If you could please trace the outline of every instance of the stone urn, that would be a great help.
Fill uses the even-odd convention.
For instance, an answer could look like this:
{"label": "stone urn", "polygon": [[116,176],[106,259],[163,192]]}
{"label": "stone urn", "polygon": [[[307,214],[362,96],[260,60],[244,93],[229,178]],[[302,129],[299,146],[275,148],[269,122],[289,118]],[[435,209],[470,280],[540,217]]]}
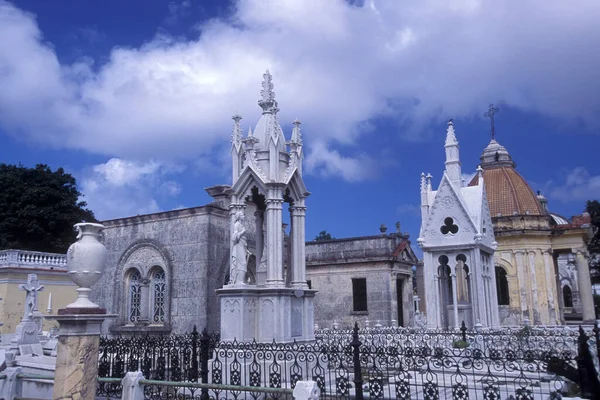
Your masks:
{"label": "stone urn", "polygon": [[99,308],[99,306],[89,300],[90,287],[99,280],[106,266],[107,251],[104,245],[101,241],[102,236],[100,232],[104,229],[103,225],[96,223],[79,223],[74,226],[78,231],[77,241],[69,247],[67,254],[67,266],[69,274],[73,282],[80,287],[77,289],[78,297],[76,301],[66,306],[66,308]]}

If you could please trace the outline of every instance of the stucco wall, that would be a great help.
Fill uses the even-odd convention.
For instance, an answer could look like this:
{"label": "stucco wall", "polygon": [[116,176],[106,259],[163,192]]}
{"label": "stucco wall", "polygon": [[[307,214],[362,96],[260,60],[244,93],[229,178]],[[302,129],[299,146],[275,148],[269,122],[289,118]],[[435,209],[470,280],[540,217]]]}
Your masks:
{"label": "stucco wall", "polygon": [[[19,285],[27,282],[28,274],[33,272],[37,274],[40,285],[44,285],[44,290],[38,293],[38,309],[42,314],[47,315],[49,293],[52,293],[52,314],[56,314],[57,310],[73,302],[77,298],[76,287],[66,273],[39,272],[28,270],[21,272],[1,272],[0,275],[0,308],[1,321],[4,325],[0,327],[0,333],[5,334],[14,333],[17,325],[21,320],[23,316],[26,297],[26,292],[19,290]],[[48,330],[52,327],[57,326],[56,322],[43,320],[43,329]]]}

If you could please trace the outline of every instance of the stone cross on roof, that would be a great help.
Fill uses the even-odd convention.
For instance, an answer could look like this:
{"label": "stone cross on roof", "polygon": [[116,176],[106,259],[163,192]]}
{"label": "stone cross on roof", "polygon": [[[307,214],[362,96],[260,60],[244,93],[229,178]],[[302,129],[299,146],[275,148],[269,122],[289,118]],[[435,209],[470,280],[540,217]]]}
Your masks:
{"label": "stone cross on roof", "polygon": [[491,134],[492,140],[495,140],[495,127],[494,116],[498,111],[499,113],[499,108],[494,106],[493,104],[490,104],[488,111],[484,114],[484,116],[490,118],[491,128]]}
{"label": "stone cross on roof", "polygon": [[28,277],[27,284],[23,284],[19,285],[19,289],[27,292],[26,298],[24,315],[23,320],[30,320],[33,316],[34,311],[37,311],[38,307],[38,292],[44,289],[44,285],[38,285],[39,282],[36,274],[29,274]]}

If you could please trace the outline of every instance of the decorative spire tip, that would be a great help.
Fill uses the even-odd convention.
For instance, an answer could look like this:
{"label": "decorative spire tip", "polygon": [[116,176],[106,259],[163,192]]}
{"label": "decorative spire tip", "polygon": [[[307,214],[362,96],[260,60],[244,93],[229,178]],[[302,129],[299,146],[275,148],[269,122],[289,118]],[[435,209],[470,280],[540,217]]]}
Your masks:
{"label": "decorative spire tip", "polygon": [[263,78],[261,94],[261,99],[258,103],[263,110],[263,112],[277,112],[277,103],[275,97],[274,86],[272,82],[272,76],[267,69],[264,75],[263,73]]}

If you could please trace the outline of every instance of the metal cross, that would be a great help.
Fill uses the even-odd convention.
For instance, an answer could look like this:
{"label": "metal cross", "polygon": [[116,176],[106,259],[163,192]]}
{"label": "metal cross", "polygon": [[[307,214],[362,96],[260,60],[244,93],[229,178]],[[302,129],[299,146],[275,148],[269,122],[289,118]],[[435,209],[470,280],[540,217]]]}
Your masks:
{"label": "metal cross", "polygon": [[493,104],[490,104],[489,109],[484,115],[485,117],[489,117],[490,118],[491,128],[491,132],[492,140],[495,140],[495,128],[494,117],[495,113],[499,112],[499,108],[494,106]]}

